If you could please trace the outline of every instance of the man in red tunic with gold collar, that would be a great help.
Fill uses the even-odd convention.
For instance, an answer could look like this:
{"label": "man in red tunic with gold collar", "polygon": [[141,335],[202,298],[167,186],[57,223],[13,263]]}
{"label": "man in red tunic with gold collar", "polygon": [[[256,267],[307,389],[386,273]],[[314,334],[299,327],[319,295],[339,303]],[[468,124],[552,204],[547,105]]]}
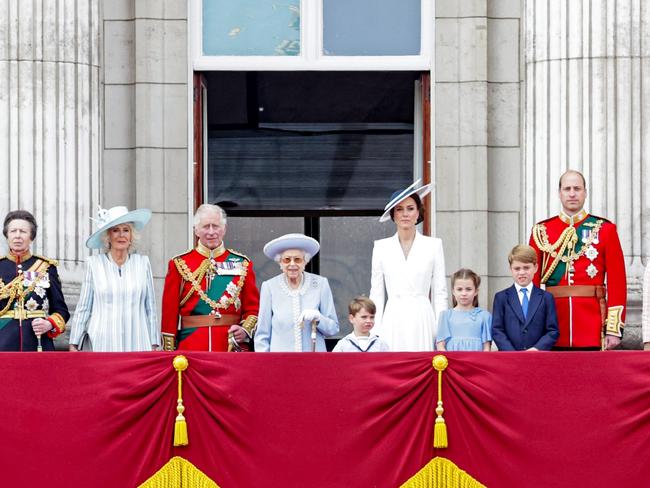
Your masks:
{"label": "man in red tunic with gold collar", "polygon": [[223,246],[223,238],[226,232],[226,214],[219,206],[204,204],[197,209],[194,218],[194,231],[199,240],[197,247],[170,260],[164,286],[162,308],[162,326],[163,346],[164,350],[175,350],[228,351],[246,349],[256,327],[259,305],[259,292],[256,285],[253,263],[245,256]]}
{"label": "man in red tunic with gold collar", "polygon": [[556,349],[613,349],[620,344],[625,320],[627,288],[624,257],[615,225],[606,219],[589,214],[583,208],[587,193],[584,175],[571,169],[560,177],[559,192],[562,208],[561,214],[534,225],[530,241],[538,255],[539,268],[534,280],[536,285],[545,284],[547,289],[555,298],[560,334]]}

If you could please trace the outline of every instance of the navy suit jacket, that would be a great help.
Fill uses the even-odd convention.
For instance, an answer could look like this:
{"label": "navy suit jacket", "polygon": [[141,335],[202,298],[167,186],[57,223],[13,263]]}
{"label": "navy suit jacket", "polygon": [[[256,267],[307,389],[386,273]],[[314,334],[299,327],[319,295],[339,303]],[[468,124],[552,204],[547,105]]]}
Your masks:
{"label": "navy suit jacket", "polygon": [[551,294],[533,285],[529,303],[527,317],[524,318],[516,287],[512,286],[497,293],[493,301],[492,336],[500,351],[521,351],[534,347],[540,350],[550,350],[556,342],[559,336],[559,332],[554,299]]}

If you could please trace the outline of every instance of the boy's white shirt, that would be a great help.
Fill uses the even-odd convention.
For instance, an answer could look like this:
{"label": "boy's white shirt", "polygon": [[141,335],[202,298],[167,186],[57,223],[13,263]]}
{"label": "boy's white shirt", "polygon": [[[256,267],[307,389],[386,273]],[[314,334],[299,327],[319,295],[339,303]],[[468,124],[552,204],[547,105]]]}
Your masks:
{"label": "boy's white shirt", "polygon": [[521,286],[515,282],[514,285],[515,286],[520,304],[523,302],[523,294],[521,293],[521,289],[523,288],[527,289],[527,295],[529,299],[530,300],[533,288],[533,284],[532,281],[525,287]]}
{"label": "boy's white shirt", "polygon": [[346,352],[342,350],[346,341],[349,341],[357,345],[361,349],[365,352],[374,345],[376,341],[381,341],[382,344],[384,344],[384,348],[378,349],[386,351],[389,349],[387,347],[376,334],[371,333],[367,336],[357,336],[352,332],[341,339],[334,348],[334,352]]}

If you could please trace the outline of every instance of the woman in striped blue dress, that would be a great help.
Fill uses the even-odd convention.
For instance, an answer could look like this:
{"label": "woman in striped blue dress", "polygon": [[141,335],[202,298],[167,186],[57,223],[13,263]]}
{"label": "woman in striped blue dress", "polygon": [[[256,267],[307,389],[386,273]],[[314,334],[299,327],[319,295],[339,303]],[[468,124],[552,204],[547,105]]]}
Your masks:
{"label": "woman in striped blue dress", "polygon": [[141,209],[129,212],[126,207],[114,207],[108,210],[100,209],[98,216],[98,230],[89,237],[85,245],[91,249],[104,248],[105,252],[87,258],[87,267],[79,301],[73,318],[69,349],[76,352],[86,333],[93,351],[112,352],[147,351],[159,349],[160,330],[156,315],[156,308],[151,267],[148,257],[132,252],[138,233],[151,218],[151,210]]}

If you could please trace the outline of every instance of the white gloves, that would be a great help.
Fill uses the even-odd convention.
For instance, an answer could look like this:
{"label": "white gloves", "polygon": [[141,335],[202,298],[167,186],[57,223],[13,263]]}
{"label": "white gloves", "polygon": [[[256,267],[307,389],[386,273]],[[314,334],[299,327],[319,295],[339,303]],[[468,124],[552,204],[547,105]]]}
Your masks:
{"label": "white gloves", "polygon": [[321,315],[319,311],[314,309],[307,309],[303,310],[299,318],[300,321],[309,321],[309,322],[313,321],[320,322],[321,318]]}

